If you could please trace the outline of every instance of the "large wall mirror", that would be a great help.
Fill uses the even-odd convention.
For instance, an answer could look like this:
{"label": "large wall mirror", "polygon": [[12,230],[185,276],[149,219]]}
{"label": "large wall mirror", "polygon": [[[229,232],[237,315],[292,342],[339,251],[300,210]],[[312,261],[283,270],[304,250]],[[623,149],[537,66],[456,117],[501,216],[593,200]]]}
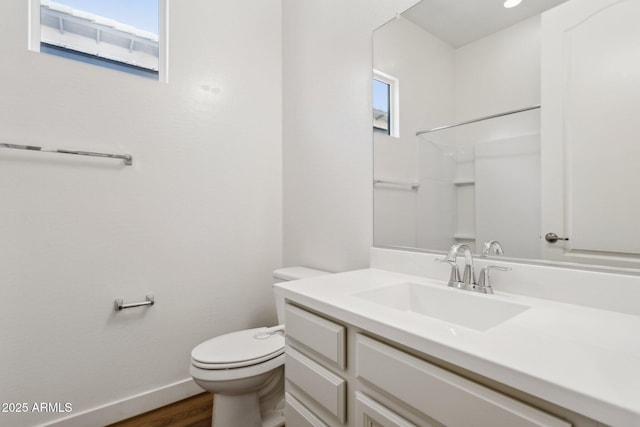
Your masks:
{"label": "large wall mirror", "polygon": [[640,269],[640,63],[640,0],[524,0],[516,7],[504,8],[504,0],[423,0],[374,32],[374,242],[376,246],[443,252],[455,243],[466,243],[478,254],[486,241],[499,240],[507,258],[572,263]]}

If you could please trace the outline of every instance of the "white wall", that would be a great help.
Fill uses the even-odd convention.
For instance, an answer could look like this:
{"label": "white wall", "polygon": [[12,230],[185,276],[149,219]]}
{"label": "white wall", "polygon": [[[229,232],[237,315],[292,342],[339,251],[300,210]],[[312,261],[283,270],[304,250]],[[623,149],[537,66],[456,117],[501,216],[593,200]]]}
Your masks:
{"label": "white wall", "polygon": [[456,120],[467,120],[540,103],[540,14],[498,32],[456,49]]}
{"label": "white wall", "polygon": [[284,215],[284,265],[306,265],[333,271],[343,271],[366,266],[369,262],[368,251],[372,243],[372,139],[371,135],[372,33],[374,29],[415,3],[417,0],[358,0],[346,2],[338,0],[283,0],[283,31]]}
{"label": "white wall", "polygon": [[[0,2],[4,24],[0,30],[0,141],[11,143],[133,154],[134,166],[126,167],[117,161],[0,149],[0,296],[3,306],[0,312],[0,402],[71,402],[75,414],[188,379],[190,350],[198,343],[219,333],[276,322],[271,287],[271,270],[282,265],[281,122],[281,10],[280,1],[220,0],[170,1],[170,82],[166,84],[27,50],[27,1]],[[0,414],[0,425],[23,426],[46,422],[69,414]],[[147,292],[156,295],[155,307],[115,313],[113,299],[142,300]],[[77,423],[98,426],[128,413],[107,412],[102,419]],[[181,388],[183,394],[197,389]]]}

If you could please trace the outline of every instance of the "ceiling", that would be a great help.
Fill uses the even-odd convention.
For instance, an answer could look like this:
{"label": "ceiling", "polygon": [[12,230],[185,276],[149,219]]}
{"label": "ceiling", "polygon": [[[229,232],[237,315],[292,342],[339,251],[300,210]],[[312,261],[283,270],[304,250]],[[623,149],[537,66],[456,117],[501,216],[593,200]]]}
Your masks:
{"label": "ceiling", "polygon": [[519,6],[508,9],[503,7],[504,0],[423,0],[401,15],[456,48],[510,26],[518,22],[547,10],[567,1],[568,0],[523,0]]}

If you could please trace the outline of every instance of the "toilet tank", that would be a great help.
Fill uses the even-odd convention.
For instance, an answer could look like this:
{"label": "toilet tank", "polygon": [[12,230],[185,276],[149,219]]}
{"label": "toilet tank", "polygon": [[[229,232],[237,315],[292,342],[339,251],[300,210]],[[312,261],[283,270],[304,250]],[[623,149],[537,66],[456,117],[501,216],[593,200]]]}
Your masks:
{"label": "toilet tank", "polygon": [[[328,272],[304,267],[287,267],[285,268],[281,268],[273,271],[273,284],[277,283],[290,281],[332,274]],[[284,310],[285,298],[278,295],[275,295],[278,323],[283,324],[284,322]]]}

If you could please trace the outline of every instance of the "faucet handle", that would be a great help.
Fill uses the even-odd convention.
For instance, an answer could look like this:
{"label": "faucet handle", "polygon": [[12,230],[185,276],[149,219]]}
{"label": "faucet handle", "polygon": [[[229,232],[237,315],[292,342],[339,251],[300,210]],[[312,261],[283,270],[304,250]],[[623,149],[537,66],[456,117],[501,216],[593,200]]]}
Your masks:
{"label": "faucet handle", "polygon": [[480,277],[477,285],[472,290],[483,293],[493,294],[493,290],[490,281],[490,277],[489,273],[491,270],[508,271],[513,270],[509,267],[505,267],[492,265],[488,265],[481,268],[480,273]]}
{"label": "faucet handle", "polygon": [[457,263],[446,258],[444,259],[434,259],[435,262],[447,263],[451,266],[451,270],[448,285],[449,287],[462,288],[465,286],[461,282],[459,269]]}

